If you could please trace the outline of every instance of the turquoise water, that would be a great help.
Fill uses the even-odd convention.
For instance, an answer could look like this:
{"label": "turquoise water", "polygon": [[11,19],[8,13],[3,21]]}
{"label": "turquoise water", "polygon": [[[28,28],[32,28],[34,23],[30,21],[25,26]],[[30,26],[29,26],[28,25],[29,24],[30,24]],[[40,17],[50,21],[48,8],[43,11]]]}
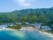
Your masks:
{"label": "turquoise water", "polygon": [[53,40],[53,38],[49,37],[46,35],[40,34],[39,32],[35,31],[23,31],[25,30],[17,31],[9,31],[4,30],[0,31],[0,40]]}

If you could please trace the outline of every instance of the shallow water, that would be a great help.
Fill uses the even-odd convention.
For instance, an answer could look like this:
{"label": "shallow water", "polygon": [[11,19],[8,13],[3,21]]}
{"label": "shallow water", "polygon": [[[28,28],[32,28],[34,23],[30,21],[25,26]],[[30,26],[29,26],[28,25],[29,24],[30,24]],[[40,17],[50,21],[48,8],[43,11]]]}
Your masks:
{"label": "shallow water", "polygon": [[39,32],[35,31],[23,31],[25,30],[17,31],[11,31],[4,30],[0,31],[0,40],[53,40],[53,38],[49,37],[46,35],[40,34]]}

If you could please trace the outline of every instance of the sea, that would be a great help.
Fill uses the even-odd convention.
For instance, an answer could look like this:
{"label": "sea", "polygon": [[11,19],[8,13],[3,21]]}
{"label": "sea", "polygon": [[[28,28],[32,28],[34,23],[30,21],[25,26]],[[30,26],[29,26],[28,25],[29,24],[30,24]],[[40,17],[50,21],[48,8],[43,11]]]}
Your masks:
{"label": "sea", "polygon": [[53,40],[53,38],[48,36],[49,35],[46,35],[42,34],[37,31],[33,30],[34,31],[30,30],[26,31],[27,30],[19,30],[15,31],[5,30],[0,30],[0,40]]}

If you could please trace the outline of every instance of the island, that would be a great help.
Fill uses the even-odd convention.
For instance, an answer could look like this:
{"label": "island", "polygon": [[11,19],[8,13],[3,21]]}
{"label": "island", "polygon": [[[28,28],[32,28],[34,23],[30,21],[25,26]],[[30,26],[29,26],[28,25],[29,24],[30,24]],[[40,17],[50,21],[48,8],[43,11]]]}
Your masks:
{"label": "island", "polygon": [[[12,12],[0,13],[0,24],[2,27],[0,29],[5,30],[3,29],[8,30],[8,29],[11,30],[27,30],[25,31],[31,30],[35,30],[39,32],[47,35],[48,34],[49,35],[53,33],[53,10],[52,12],[53,8],[52,6],[52,8],[46,9],[29,9],[21,10],[17,11],[17,10]],[[5,25],[6,22],[7,25],[4,27],[2,26]],[[8,23],[9,23],[9,24],[8,25]],[[11,25],[11,23],[12,23],[12,24]]]}

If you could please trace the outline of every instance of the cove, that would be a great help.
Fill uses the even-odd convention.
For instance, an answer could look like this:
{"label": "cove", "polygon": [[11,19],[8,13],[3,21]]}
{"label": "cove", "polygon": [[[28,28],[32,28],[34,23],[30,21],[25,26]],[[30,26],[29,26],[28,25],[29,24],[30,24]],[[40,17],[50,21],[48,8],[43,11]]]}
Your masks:
{"label": "cove", "polygon": [[44,35],[36,31],[29,31],[31,30],[27,31],[23,30],[18,31],[14,31],[4,30],[0,30],[0,40],[53,40],[53,38],[49,37],[46,35]]}

